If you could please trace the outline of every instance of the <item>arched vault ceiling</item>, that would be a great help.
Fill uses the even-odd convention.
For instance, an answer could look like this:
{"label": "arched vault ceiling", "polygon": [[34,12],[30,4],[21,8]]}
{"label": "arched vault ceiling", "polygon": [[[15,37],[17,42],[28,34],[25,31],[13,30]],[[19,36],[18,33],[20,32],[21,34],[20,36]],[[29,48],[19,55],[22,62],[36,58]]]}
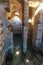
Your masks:
{"label": "arched vault ceiling", "polygon": [[[10,14],[11,18],[14,16],[16,15],[13,13],[17,12],[21,15],[18,16],[22,19],[22,7],[21,3],[16,0],[9,0],[10,10],[11,16]],[[9,14],[8,13],[8,15],[9,15]]]}
{"label": "arched vault ceiling", "polygon": [[22,5],[17,1],[13,1],[11,0],[10,3],[10,10],[11,8],[12,12],[15,11],[13,12],[17,11],[21,11],[22,13]]}

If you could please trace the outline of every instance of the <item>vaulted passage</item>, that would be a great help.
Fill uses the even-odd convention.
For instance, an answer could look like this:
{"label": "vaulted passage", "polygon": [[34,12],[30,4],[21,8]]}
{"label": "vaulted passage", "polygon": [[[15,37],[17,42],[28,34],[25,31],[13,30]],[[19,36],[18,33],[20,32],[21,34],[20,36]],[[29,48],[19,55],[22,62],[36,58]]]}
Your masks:
{"label": "vaulted passage", "polygon": [[38,1],[34,0],[0,0],[0,65],[43,65],[43,0],[36,0]]}

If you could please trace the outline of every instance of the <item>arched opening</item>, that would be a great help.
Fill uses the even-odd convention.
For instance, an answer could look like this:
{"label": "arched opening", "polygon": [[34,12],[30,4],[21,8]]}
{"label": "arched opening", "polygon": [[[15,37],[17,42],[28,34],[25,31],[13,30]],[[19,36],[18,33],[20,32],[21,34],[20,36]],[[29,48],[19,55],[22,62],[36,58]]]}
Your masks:
{"label": "arched opening", "polygon": [[[36,43],[36,46],[39,47],[42,42],[41,42],[43,30],[43,6],[42,8],[43,4],[43,3],[40,3],[39,7],[36,9],[34,16],[34,33],[33,34],[36,32],[35,36],[34,40],[35,38],[34,43]],[[35,35],[33,35],[33,36],[34,36]],[[40,35],[40,36],[39,37],[39,35]]]}
{"label": "arched opening", "polygon": [[[22,52],[21,47],[22,46],[22,6],[21,3],[18,2],[17,0],[14,0],[14,1],[10,0],[10,12],[8,12],[6,13],[7,19],[8,19],[12,26],[12,30],[13,30],[13,40],[14,40],[14,53],[13,53],[13,59],[14,59],[13,62],[16,65],[21,61],[21,52]],[[11,1],[12,1],[12,2]],[[16,58],[15,57],[16,57]]]}

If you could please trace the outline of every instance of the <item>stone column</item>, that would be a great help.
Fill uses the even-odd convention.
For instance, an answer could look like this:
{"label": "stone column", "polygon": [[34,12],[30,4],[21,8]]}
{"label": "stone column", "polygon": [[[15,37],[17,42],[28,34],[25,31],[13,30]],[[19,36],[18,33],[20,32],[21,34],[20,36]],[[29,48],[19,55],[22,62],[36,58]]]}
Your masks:
{"label": "stone column", "polygon": [[[2,64],[2,52],[3,52],[3,47],[5,43],[4,41],[6,37],[5,36],[6,36],[6,32],[5,32],[6,26],[5,25],[6,25],[4,22],[5,20],[4,20],[5,15],[4,14],[5,12],[3,8],[2,5],[0,5],[0,19],[1,21],[0,21],[2,23],[3,27],[2,26],[0,27],[0,33],[2,31],[4,33],[0,34],[0,44],[2,44],[0,45],[0,65]],[[5,33],[4,32],[5,32]],[[5,36],[4,35],[5,35]]]}
{"label": "stone column", "polygon": [[[5,53],[9,50],[7,49],[12,49],[11,52],[12,50],[12,54],[13,52],[13,36],[12,27],[10,23],[8,21],[7,24],[8,22],[7,27],[7,36],[5,41],[6,41],[5,47],[6,49],[5,48]],[[6,46],[7,46],[8,47],[6,47]]]}
{"label": "stone column", "polygon": [[28,5],[28,1],[26,0],[24,0],[24,21],[23,32],[23,52],[26,53],[27,49],[27,44],[28,32],[28,10],[29,12],[28,7],[29,9]]}
{"label": "stone column", "polygon": [[[6,11],[4,10],[4,7],[2,5],[0,5],[0,18],[2,20],[2,23],[3,23],[3,31],[4,33],[3,33],[4,37],[3,37],[4,40],[2,43],[3,46],[1,47],[0,48],[4,49],[1,51],[1,54],[0,57],[2,58],[0,59],[2,62],[3,64],[4,56],[6,52],[6,48],[8,50],[8,48],[12,49],[13,46],[13,33],[12,32],[8,32],[8,30],[7,30],[7,24],[9,26],[9,23],[8,20],[6,19]],[[0,41],[1,44],[1,41]],[[11,41],[9,42],[9,41]],[[1,39],[1,38],[0,39]],[[4,44],[4,45],[3,44]],[[10,44],[10,45],[9,44]],[[8,46],[9,45],[9,46]],[[1,64],[0,65],[1,65]]]}
{"label": "stone column", "polygon": [[39,22],[37,30],[37,34],[36,41],[36,46],[39,47],[40,46],[42,42],[42,38],[43,26],[43,17],[42,13],[43,15],[43,10],[40,11]]}
{"label": "stone column", "polygon": [[1,65],[2,61],[2,52],[4,44],[4,37],[3,26],[2,20],[0,18],[0,65]]}

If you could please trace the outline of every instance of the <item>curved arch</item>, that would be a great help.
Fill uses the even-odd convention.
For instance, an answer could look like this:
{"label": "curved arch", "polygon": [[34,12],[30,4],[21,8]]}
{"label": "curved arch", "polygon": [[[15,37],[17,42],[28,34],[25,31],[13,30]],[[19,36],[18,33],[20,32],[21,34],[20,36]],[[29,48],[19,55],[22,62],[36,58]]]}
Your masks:
{"label": "curved arch", "polygon": [[40,11],[41,10],[43,10],[43,3],[41,3],[39,7],[37,9],[35,13],[35,17]]}

